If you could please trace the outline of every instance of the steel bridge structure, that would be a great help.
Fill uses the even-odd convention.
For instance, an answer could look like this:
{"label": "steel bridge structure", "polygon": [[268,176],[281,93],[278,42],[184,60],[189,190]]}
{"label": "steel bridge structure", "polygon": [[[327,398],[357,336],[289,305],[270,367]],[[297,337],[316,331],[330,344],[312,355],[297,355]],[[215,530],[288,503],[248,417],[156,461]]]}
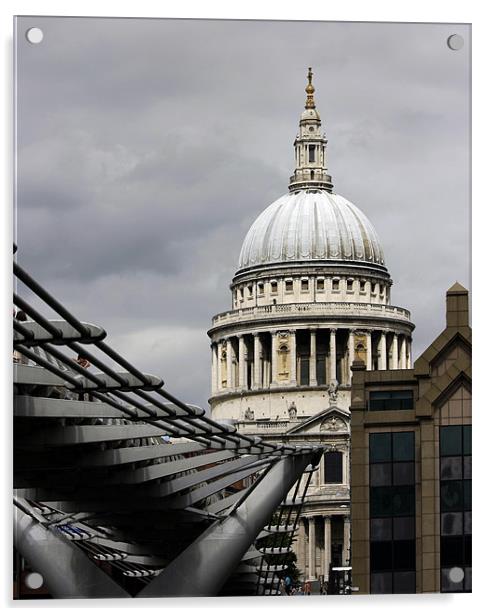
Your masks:
{"label": "steel bridge structure", "polygon": [[237,432],[234,426],[212,420],[201,407],[182,402],[167,391],[161,378],[142,372],[107,344],[105,329],[80,320],[14,262],[15,286],[14,305],[26,315],[28,320],[14,320],[14,549],[40,575],[51,598],[148,597],[281,594],[281,583],[309,481],[323,453],[322,446],[291,446],[270,443]]}

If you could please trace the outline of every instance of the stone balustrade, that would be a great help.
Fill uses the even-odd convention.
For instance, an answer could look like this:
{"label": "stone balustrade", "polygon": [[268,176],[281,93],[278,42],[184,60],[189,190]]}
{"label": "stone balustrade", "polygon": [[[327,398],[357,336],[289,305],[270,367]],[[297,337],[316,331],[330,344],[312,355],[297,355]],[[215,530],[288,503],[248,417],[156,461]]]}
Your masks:
{"label": "stone balustrade", "polygon": [[227,311],[216,315],[212,320],[213,327],[256,320],[277,318],[282,319],[287,316],[304,315],[325,315],[330,317],[343,316],[349,316],[355,319],[359,317],[366,317],[396,320],[410,323],[410,311],[396,306],[382,305],[368,303],[346,302],[317,302],[315,303],[299,303],[259,306]]}

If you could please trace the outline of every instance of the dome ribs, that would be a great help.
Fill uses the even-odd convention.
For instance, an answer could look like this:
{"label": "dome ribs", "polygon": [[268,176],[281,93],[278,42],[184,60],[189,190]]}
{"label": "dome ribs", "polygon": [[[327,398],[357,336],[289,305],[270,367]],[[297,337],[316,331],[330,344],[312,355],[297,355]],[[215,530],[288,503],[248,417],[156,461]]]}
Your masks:
{"label": "dome ribs", "polygon": [[238,272],[260,265],[314,261],[367,262],[384,268],[384,254],[374,227],[362,211],[342,196],[322,190],[316,191],[305,189],[284,195],[260,214],[246,235],[240,255]]}

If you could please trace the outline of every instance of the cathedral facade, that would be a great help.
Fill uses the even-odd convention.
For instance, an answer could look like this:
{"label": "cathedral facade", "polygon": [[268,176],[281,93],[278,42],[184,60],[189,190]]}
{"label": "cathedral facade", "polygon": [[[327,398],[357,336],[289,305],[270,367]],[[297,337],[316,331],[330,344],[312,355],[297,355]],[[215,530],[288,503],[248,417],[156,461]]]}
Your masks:
{"label": "cathedral facade", "polygon": [[412,365],[411,349],[413,325],[408,311],[391,304],[391,278],[385,263],[382,245],[371,222],[354,204],[335,192],[327,167],[326,150],[327,141],[315,103],[311,69],[309,69],[306,100],[295,142],[295,168],[286,193],[264,210],[253,223],[245,237],[239,256],[238,268],[231,284],[232,309],[214,316],[210,331],[212,358],[210,406],[214,420],[234,423],[242,433],[291,444],[322,442],[327,448],[323,461],[313,476],[296,541],[297,565],[306,580],[327,579],[330,567],[350,564],[350,445],[351,364],[356,360],[363,361],[368,370],[409,369]]}

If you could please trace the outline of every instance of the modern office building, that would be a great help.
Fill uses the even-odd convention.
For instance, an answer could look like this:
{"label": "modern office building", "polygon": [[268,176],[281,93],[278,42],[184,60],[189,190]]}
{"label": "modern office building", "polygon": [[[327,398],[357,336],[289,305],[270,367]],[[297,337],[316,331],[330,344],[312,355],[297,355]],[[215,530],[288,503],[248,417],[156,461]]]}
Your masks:
{"label": "modern office building", "polygon": [[368,371],[360,361],[353,364],[351,416],[352,420],[351,489],[353,585],[362,593],[471,592],[471,330],[469,326],[468,291],[456,282],[446,293],[446,328],[415,362],[414,368]]}

